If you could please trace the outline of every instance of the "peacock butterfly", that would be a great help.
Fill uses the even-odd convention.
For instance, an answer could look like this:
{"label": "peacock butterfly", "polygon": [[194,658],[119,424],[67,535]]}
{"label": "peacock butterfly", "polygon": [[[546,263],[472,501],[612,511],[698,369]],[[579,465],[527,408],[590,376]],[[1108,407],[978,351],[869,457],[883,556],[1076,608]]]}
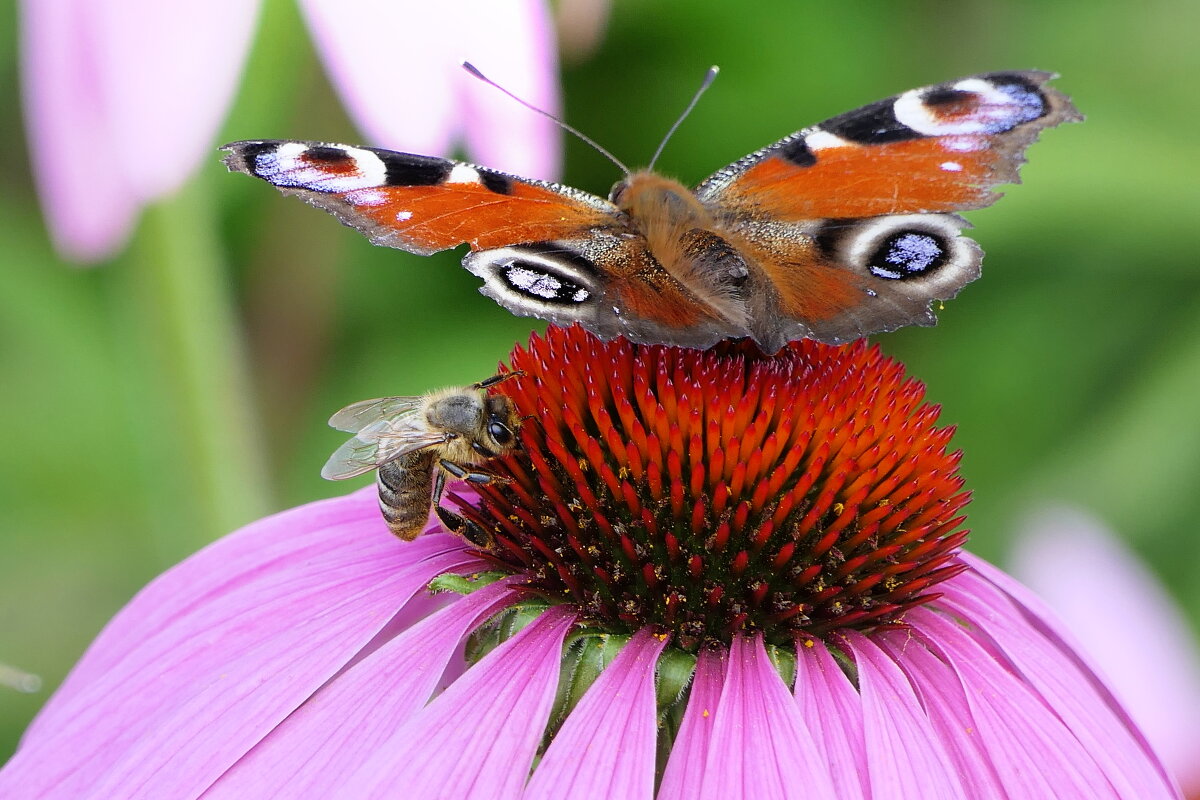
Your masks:
{"label": "peacock butterfly", "polygon": [[511,311],[563,325],[577,323],[601,337],[704,348],[726,338],[752,337],[765,352],[775,352],[790,340],[808,337],[834,344],[911,324],[935,325],[931,302],[948,299],[979,274],[982,250],[959,232],[967,223],[953,213],[988,206],[1000,196],[993,186],[1017,181],[1024,151],[1042,129],[1082,118],[1065,95],[1047,86],[1051,73],[1028,71],[981,74],[901,93],[794,133],[721,169],[693,189],[648,170],[627,173],[606,199],[567,186],[524,178],[457,161],[358,146],[298,141],[243,141],[225,145],[228,169],[253,175],[328,211],[378,244],[425,255],[467,243],[463,266],[485,281],[481,291]]}

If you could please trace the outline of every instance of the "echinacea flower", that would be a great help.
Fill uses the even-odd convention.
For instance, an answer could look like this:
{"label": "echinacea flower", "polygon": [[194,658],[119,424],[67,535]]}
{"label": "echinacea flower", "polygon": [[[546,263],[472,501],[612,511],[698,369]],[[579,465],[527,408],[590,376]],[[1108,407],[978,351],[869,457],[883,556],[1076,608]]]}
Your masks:
{"label": "echinacea flower", "polygon": [[[1103,522],[1081,509],[1054,505],[1031,515],[1021,527],[1012,558],[1013,573],[1029,585],[1064,622],[1124,703],[1190,800],[1200,800],[1200,647],[1190,626],[1165,588],[1132,550],[1123,544]],[[1134,632],[1137,646],[1131,646],[1125,632]]]}
{"label": "echinacea flower", "polygon": [[552,330],[512,354],[510,367],[525,374],[497,385],[526,416],[520,451],[488,465],[506,479],[448,499],[495,541],[484,550],[435,529],[408,544],[389,537],[370,489],[265,519],[213,545],[160,577],[111,622],[31,727],[0,779],[4,797],[303,797],[708,799],[845,798],[1175,798],[1164,768],[1114,698],[1021,585],[962,550],[965,493],[936,408],[923,403],[923,388],[875,348],[795,342],[772,358],[736,342],[706,352],[598,340],[578,329]]}
{"label": "echinacea flower", "polygon": [[[21,4],[23,100],[34,175],[54,244],[65,257],[82,262],[106,259],[124,244],[143,206],[173,194],[204,160],[211,161],[217,132],[235,95],[258,18],[259,0],[212,0],[206,3],[166,3],[154,1],[26,0]],[[515,111],[511,101],[463,73],[458,64],[469,58],[511,90],[553,113],[558,105],[554,40],[546,0],[415,2],[396,0],[302,0],[301,5],[318,48],[349,113],[373,145],[443,156],[460,143],[480,162],[537,178],[554,178],[560,166],[560,131],[539,115]]]}

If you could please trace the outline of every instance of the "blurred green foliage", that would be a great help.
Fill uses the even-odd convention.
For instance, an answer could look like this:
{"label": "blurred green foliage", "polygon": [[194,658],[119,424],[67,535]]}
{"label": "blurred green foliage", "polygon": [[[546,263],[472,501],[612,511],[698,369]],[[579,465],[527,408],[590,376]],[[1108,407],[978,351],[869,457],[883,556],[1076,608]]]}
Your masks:
{"label": "blurred green foliage", "polygon": [[[1191,529],[1200,514],[1200,310],[1198,104],[1200,5],[1189,0],[1022,2],[763,2],[628,0],[616,3],[607,36],[593,57],[563,69],[566,118],[629,162],[647,158],[709,64],[721,65],[721,77],[667,149],[659,167],[689,182],[792,130],[898,91],[982,70],[1052,68],[1089,121],[1048,132],[1031,150],[1022,185],[996,207],[969,215],[986,250],[985,277],[947,305],[936,329],[909,329],[879,339],[923,381],[966,454],[962,470],[977,495],[969,510],[975,550],[995,560],[1022,513],[1038,502],[1069,499],[1099,512],[1147,556],[1194,615],[1200,612],[1200,540]],[[427,260],[376,247],[317,212],[251,181],[227,175],[215,156],[181,197],[150,213],[126,253],[97,269],[78,269],[56,260],[42,226],[18,119],[17,46],[11,1],[0,21],[0,103],[8,109],[0,154],[0,421],[0,660],[44,676],[43,692],[25,696],[0,686],[0,763],[12,752],[20,732],[102,625],[142,584],[204,542],[259,513],[347,491],[319,479],[318,468],[342,437],[324,426],[330,412],[351,401],[384,394],[409,394],[484,377],[536,323],[513,317],[475,292],[477,282],[447,253]],[[168,369],[159,343],[161,314],[152,313],[156,258],[193,222],[229,267],[224,268],[248,359],[258,440],[244,444],[265,458],[269,486],[220,509],[205,507],[179,419],[188,400]],[[271,1],[226,138],[355,139],[311,52],[306,33],[289,4]],[[565,180],[603,195],[616,177],[611,165],[576,141],[569,141]]]}

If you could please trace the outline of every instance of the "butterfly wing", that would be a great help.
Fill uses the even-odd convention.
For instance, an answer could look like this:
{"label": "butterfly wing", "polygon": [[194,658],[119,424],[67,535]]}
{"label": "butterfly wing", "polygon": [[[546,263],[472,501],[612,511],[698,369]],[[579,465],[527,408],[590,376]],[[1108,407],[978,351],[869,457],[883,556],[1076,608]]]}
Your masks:
{"label": "butterfly wing", "polygon": [[527,179],[456,161],[340,144],[285,141],[246,141],[224,145],[228,169],[252,175],[335,215],[340,221],[365,233],[374,243],[424,255],[465,244],[471,247],[463,265],[486,282],[480,290],[516,314],[542,318],[563,326],[576,322],[607,339],[621,334],[639,341],[668,341],[705,347],[731,332],[723,320],[662,268],[649,253],[645,240],[617,207],[602,198],[561,185]]}
{"label": "butterfly wing", "polygon": [[918,89],[877,102],[793,134],[717,172],[697,187],[696,195],[759,269],[765,289],[752,298],[756,340],[772,351],[789,340],[807,336],[836,343],[910,324],[934,325],[930,302],[949,298],[978,275],[982,253],[974,242],[958,234],[967,224],[952,213],[991,205],[1000,196],[995,185],[1016,182],[1025,149],[1044,128],[1082,118],[1065,95],[1044,85],[1054,76],[1045,72],[989,73]]}

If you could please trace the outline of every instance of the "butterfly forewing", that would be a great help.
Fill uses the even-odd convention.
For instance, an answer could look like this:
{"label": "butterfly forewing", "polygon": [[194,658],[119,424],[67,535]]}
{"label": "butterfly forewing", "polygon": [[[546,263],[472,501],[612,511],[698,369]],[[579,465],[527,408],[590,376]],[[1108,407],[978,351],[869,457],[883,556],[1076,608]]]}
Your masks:
{"label": "butterfly forewing", "polygon": [[476,250],[530,241],[543,241],[619,224],[616,208],[606,201],[588,193],[555,184],[525,179],[457,161],[334,143],[261,140],[228,143],[225,163],[231,170],[255,176],[334,214],[344,223],[365,233],[375,243],[424,255],[465,244]]}
{"label": "butterfly forewing", "polygon": [[720,214],[787,222],[831,218],[858,218],[885,214],[955,212],[989,205],[1000,196],[990,187],[1016,181],[1025,148],[1047,127],[1082,118],[1065,95],[1045,85],[1054,75],[1043,71],[982,74],[912,90],[868,105],[797,132],[718,171],[696,188],[697,197]]}

